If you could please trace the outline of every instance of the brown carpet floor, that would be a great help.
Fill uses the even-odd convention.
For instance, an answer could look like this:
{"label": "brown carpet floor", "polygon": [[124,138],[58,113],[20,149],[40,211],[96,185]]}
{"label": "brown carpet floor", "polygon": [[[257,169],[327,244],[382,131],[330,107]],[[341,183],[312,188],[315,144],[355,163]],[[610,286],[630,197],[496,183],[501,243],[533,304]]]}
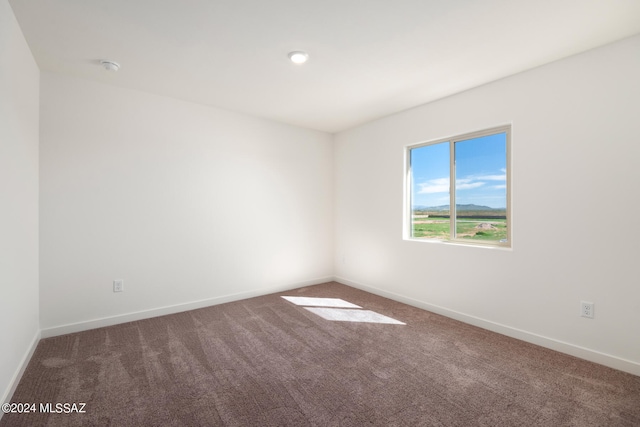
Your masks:
{"label": "brown carpet floor", "polygon": [[[364,426],[640,426],[640,377],[631,375],[494,333],[336,283],[328,283],[191,311],[41,340],[11,401],[36,403],[38,412],[26,414],[8,413],[1,418],[0,426]],[[279,296],[338,298],[400,321],[407,325],[325,320],[320,316]],[[84,413],[41,413],[39,404],[85,404]]]}

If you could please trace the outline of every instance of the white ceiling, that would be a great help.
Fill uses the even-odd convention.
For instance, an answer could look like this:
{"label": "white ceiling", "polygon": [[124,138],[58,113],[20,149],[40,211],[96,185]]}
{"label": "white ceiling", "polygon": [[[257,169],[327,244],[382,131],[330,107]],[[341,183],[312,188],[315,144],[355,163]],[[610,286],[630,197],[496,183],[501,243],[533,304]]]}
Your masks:
{"label": "white ceiling", "polygon": [[[313,129],[335,132],[574,54],[640,33],[640,0],[186,0],[9,0],[19,23],[40,68],[128,88],[132,88],[219,107]],[[308,63],[299,67],[289,62],[287,55],[291,50],[305,50],[311,55]],[[99,66],[100,59],[111,59],[123,65],[118,73],[109,73]]]}

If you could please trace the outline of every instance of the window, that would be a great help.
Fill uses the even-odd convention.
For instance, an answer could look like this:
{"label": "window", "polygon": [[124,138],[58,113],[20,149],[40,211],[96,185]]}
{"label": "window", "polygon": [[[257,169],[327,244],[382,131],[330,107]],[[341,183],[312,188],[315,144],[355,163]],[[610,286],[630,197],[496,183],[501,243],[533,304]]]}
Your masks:
{"label": "window", "polygon": [[407,224],[405,233],[408,239],[445,241],[509,247],[511,243],[510,226],[510,139],[511,129],[509,125],[445,139],[414,145],[407,148]]}

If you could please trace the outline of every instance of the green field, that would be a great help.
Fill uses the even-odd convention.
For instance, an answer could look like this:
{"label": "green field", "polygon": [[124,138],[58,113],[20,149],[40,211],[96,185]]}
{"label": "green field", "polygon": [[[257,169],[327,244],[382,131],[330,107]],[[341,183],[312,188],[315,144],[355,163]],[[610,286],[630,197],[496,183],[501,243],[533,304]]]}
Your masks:
{"label": "green field", "polygon": [[[497,217],[471,217],[469,218],[459,218],[456,222],[456,236],[463,239],[489,241],[506,241],[507,237],[507,232],[506,219]],[[450,221],[448,216],[415,215],[413,219],[413,237],[420,238],[449,239],[449,229]]]}

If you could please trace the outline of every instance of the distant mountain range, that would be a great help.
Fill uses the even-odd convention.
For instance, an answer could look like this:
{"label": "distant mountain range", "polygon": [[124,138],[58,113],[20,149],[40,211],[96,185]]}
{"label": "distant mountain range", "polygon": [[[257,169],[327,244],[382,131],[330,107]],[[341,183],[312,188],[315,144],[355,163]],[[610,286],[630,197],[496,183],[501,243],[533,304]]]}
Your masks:
{"label": "distant mountain range", "polygon": [[[471,204],[456,204],[456,209],[458,212],[471,211],[505,211],[505,208],[493,208],[486,206]],[[438,212],[450,210],[450,205],[443,205],[439,206],[414,206],[412,209],[422,211],[434,211]]]}

